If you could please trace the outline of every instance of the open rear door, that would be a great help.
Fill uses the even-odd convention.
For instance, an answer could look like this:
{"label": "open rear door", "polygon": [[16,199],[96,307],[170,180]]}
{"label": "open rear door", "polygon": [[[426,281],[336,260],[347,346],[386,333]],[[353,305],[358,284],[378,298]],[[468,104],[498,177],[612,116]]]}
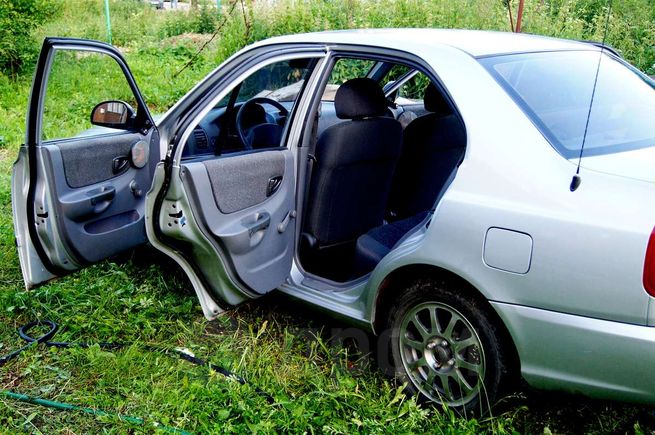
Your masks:
{"label": "open rear door", "polygon": [[144,220],[145,194],[151,185],[153,172],[159,158],[158,135],[151,117],[125,61],[116,49],[104,43],[79,39],[47,38],[44,42],[35,74],[28,110],[26,141],[21,147],[12,173],[12,202],[16,242],[26,287],[31,287],[144,243],[146,239]]}

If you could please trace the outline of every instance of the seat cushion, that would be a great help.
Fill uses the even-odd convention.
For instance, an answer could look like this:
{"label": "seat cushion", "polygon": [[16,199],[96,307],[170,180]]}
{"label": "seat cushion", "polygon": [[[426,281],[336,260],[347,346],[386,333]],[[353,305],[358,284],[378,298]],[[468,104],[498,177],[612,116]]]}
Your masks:
{"label": "seat cushion", "polygon": [[371,271],[397,244],[407,233],[418,225],[427,217],[428,213],[424,212],[411,217],[376,227],[371,230],[357,239],[356,248],[356,271],[357,275],[362,275]]}

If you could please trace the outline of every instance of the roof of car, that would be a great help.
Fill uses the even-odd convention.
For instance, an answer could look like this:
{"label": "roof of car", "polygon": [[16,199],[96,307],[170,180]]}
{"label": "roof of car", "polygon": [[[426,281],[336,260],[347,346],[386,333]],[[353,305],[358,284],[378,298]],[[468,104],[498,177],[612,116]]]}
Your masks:
{"label": "roof of car", "polygon": [[274,43],[316,43],[339,44],[353,44],[392,48],[423,47],[439,45],[447,45],[464,51],[475,57],[511,53],[568,50],[598,50],[597,46],[588,43],[520,33],[489,31],[449,29],[426,29],[402,28],[400,29],[367,29],[332,31],[287,35],[266,40],[263,44]]}

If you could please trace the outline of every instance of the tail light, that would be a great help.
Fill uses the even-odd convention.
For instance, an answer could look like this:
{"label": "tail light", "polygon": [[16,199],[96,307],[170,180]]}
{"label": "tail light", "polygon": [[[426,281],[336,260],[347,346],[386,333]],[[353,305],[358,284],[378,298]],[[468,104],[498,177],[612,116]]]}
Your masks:
{"label": "tail light", "polygon": [[650,236],[648,244],[645,258],[643,280],[644,287],[648,294],[655,297],[655,227]]}

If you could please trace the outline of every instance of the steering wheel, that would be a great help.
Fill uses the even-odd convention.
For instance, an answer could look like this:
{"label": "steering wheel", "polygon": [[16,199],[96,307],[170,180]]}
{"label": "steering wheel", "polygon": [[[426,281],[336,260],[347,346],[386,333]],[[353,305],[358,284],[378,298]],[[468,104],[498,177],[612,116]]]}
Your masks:
{"label": "steering wheel", "polygon": [[237,113],[236,118],[236,129],[240,138],[246,149],[251,150],[255,144],[259,148],[273,147],[278,146],[281,138],[283,128],[276,123],[265,122],[246,128],[243,127],[244,116],[253,104],[268,104],[278,109],[281,117],[286,117],[289,113],[287,109],[279,102],[270,98],[262,97],[256,97],[248,100],[242,104]]}

